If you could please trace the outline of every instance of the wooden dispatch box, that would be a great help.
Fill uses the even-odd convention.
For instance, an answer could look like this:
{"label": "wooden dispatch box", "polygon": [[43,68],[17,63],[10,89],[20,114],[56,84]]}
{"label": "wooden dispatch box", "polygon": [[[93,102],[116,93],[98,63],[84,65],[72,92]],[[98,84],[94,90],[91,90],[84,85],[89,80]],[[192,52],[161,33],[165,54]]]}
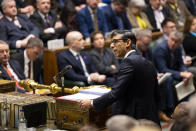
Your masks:
{"label": "wooden dispatch box", "polygon": [[77,130],[86,124],[92,124],[96,126],[101,129],[104,129],[105,127],[105,123],[108,118],[111,117],[111,109],[110,107],[100,112],[96,112],[92,109],[88,110],[84,110],[82,111],[79,106],[79,103],[75,101],[63,100],[58,100],[58,97],[56,100],[57,119],[57,127],[61,129],[76,130]]}
{"label": "wooden dispatch box", "polygon": [[4,93],[11,92],[15,91],[15,82],[12,80],[0,80],[0,93]]}

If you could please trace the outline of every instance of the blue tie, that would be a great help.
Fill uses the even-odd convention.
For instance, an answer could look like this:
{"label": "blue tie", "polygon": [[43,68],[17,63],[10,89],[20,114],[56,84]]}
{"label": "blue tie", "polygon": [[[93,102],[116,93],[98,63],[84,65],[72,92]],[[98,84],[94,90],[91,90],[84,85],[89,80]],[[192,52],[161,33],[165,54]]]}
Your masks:
{"label": "blue tie", "polygon": [[76,59],[80,65],[81,67],[82,65],[80,58],[78,53],[76,56]]}

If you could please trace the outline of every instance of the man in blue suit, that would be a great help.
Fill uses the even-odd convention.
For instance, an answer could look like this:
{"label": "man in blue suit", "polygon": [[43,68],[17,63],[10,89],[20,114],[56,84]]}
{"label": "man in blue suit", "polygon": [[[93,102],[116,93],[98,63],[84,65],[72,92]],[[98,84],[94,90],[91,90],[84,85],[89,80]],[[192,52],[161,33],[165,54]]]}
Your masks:
{"label": "man in blue suit", "polygon": [[86,3],[87,1],[86,7],[80,10],[77,14],[76,18],[78,26],[79,29],[82,34],[87,41],[90,41],[90,35],[92,32],[100,30],[101,31],[102,31],[104,35],[107,31],[108,33],[108,28],[106,20],[104,15],[103,14],[102,10],[99,7],[98,9],[98,4],[99,0],[87,0]]}
{"label": "man in blue suit", "polygon": [[25,76],[20,65],[17,61],[13,60],[10,60],[9,47],[7,43],[1,40],[0,41],[0,70],[1,72],[0,79],[9,80],[14,80],[16,83],[16,87],[19,92],[24,92],[24,89],[22,88],[18,85],[18,81],[25,79]]}
{"label": "man in blue suit", "polygon": [[187,83],[189,79],[193,78],[193,74],[189,72],[187,72],[187,70],[183,62],[182,55],[182,48],[180,45],[182,41],[183,37],[183,35],[181,32],[177,31],[173,31],[169,34],[168,39],[157,45],[157,46],[153,51],[153,59],[156,67],[160,73],[165,73],[169,72],[173,75],[166,80],[166,86],[169,87],[168,92],[167,91],[168,95],[167,98],[169,99],[168,102],[168,115],[172,115],[171,114],[173,111],[175,106],[174,102],[173,89],[173,81],[175,80],[179,81],[183,80],[185,84]]}
{"label": "man in blue suit", "polygon": [[128,115],[133,117],[137,119],[146,119],[151,120],[159,124],[158,114],[158,110],[159,94],[159,89],[157,79],[156,71],[154,67],[151,62],[147,60],[143,57],[137,54],[135,49],[136,39],[134,35],[130,31],[124,30],[113,31],[112,35],[112,40],[111,47],[113,50],[116,57],[124,58],[120,66],[120,69],[118,75],[117,80],[114,84],[110,92],[96,99],[92,100],[84,100],[80,101],[80,106],[82,109],[94,107],[96,111],[99,111],[111,104],[113,104],[112,107],[113,115],[122,114]]}
{"label": "man in blue suit", "polygon": [[0,21],[0,39],[6,41],[11,49],[20,49],[25,47],[29,39],[36,36],[37,38],[39,35],[39,31],[37,27],[31,23],[31,22],[26,15],[18,14],[17,13],[16,4],[14,0],[3,0],[2,3],[2,8],[4,16]]}
{"label": "man in blue suit", "polygon": [[196,16],[196,0],[184,0],[184,2],[186,5],[188,9],[191,13],[192,15]]}
{"label": "man in blue suit", "polygon": [[72,66],[72,69],[66,73],[65,74],[65,78],[69,80],[76,81],[81,81],[85,83],[87,85],[95,84],[96,83],[106,84],[108,83],[104,83],[106,79],[106,76],[104,75],[100,75],[97,71],[94,65],[91,56],[86,52],[80,50],[84,49],[84,42],[83,37],[81,33],[77,31],[71,31],[73,32],[69,32],[66,37],[66,41],[68,44],[70,48],[63,52],[59,53],[57,57],[58,65],[59,70],[62,70],[65,66],[70,65]]}
{"label": "man in blue suit", "polygon": [[107,6],[104,6],[103,8],[103,12],[104,14],[108,25],[109,31],[111,31],[115,29],[129,29],[127,30],[131,29],[131,25],[127,17],[126,13],[126,9],[128,2],[127,4],[127,0],[113,0],[111,4]]}

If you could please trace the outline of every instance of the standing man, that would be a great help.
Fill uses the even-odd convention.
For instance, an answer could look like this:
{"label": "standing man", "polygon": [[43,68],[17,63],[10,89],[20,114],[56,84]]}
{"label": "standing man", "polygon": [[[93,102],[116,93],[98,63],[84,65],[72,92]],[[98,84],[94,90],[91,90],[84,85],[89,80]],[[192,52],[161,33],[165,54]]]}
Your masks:
{"label": "standing man", "polygon": [[105,17],[103,14],[102,10],[98,7],[99,0],[86,0],[87,4],[86,4],[85,8],[81,9],[77,14],[76,18],[78,25],[78,27],[80,31],[84,37],[87,42],[91,41],[90,40],[90,34],[95,31],[99,31],[98,30],[102,31],[104,35],[108,32],[108,28]]}
{"label": "standing man", "polygon": [[82,109],[94,107],[96,111],[100,111],[101,109],[105,108],[113,103],[112,109],[113,115],[122,114],[128,115],[133,117],[137,119],[148,119],[153,121],[159,124],[158,113],[158,107],[159,95],[157,77],[156,71],[153,65],[149,61],[137,54],[135,50],[136,39],[132,32],[125,30],[118,30],[113,32],[111,36],[112,38],[111,48],[112,48],[116,56],[124,59],[121,64],[117,80],[114,84],[111,91],[103,96],[93,100],[84,100],[80,101],[80,106]]}
{"label": "standing man", "polygon": [[32,38],[28,41],[26,49],[22,52],[14,54],[11,57],[12,59],[17,60],[20,64],[26,77],[27,78],[35,80],[37,82],[42,83],[41,77],[42,69],[42,59],[40,55],[41,52],[43,48],[43,43],[39,38],[35,37],[36,38]]}
{"label": "standing man", "polygon": [[58,18],[56,12],[52,11],[51,8],[51,1],[49,0],[37,0],[36,6],[37,8],[36,12],[32,15],[31,14],[30,19],[40,30],[40,37],[43,41],[45,45],[46,48],[47,46],[47,41],[50,40],[61,38],[64,38],[65,36],[65,31],[66,31],[65,27],[62,23]]}
{"label": "standing man", "polygon": [[17,61],[13,60],[10,59],[10,53],[9,55],[10,50],[9,49],[9,45],[5,42],[0,40],[0,71],[3,73],[0,75],[0,79],[9,80],[13,80],[17,83],[16,84],[17,91],[22,92],[24,92],[24,89],[19,86],[18,82],[21,80],[25,79],[25,75],[24,75],[19,63]]}

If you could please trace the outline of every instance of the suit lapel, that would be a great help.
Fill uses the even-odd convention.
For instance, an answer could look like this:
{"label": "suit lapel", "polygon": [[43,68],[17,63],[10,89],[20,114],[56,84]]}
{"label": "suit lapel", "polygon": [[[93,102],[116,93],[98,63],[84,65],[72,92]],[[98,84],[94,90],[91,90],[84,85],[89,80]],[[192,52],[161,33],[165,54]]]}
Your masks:
{"label": "suit lapel", "polygon": [[2,78],[7,80],[11,80],[11,79],[5,69],[3,65],[1,63],[0,68],[1,72],[2,70]]}

